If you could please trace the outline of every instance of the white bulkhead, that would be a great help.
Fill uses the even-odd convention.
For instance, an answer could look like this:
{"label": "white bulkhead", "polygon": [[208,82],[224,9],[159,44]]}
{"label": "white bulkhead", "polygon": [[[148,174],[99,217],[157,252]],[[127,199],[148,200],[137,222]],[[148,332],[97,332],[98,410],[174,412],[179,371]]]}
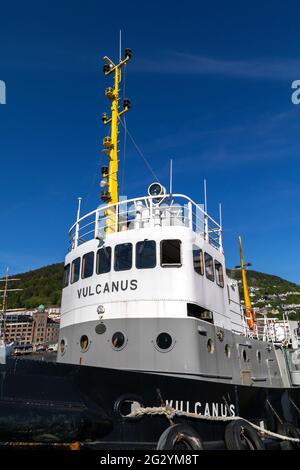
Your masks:
{"label": "white bulkhead", "polygon": [[194,317],[208,321],[219,327],[242,333],[245,327],[241,312],[237,284],[226,277],[225,261],[221,243],[221,227],[211,219],[201,208],[184,196],[180,196],[184,201],[181,205],[176,202],[176,195],[162,205],[154,204],[151,197],[132,200],[126,203],[126,208],[121,213],[120,208],[123,203],[119,203],[119,214],[117,231],[110,233],[107,226],[107,212],[102,208],[92,214],[91,239],[87,241],[81,237],[81,233],[89,223],[85,216],[73,226],[74,235],[72,248],[66,257],[66,271],[65,286],[63,290],[61,328],[72,325],[99,319],[136,318],[183,318]]}

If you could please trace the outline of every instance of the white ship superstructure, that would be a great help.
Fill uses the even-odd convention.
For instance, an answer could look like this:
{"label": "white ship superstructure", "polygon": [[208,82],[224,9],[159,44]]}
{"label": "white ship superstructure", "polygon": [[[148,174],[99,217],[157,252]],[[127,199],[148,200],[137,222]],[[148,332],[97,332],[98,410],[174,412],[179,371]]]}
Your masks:
{"label": "white ship superstructure", "polygon": [[[203,205],[195,203],[187,195],[168,193],[157,181],[150,185],[147,196],[119,201],[117,181],[118,162],[117,151],[117,128],[120,116],[130,108],[130,100],[124,100],[124,111],[118,112],[120,69],[131,56],[131,51],[127,49],[125,59],[116,65],[106,57],[105,74],[115,73],[115,88],[107,88],[105,94],[111,102],[112,117],[103,116],[103,124],[111,124],[111,134],[103,140],[104,152],[109,158],[109,166],[102,167],[102,200],[106,203],[83,217],[79,215],[70,230],[70,250],[66,257],[58,361],[65,363],[196,377],[213,381],[261,387],[287,387],[300,384],[297,346],[292,335],[285,335],[285,343],[267,335],[261,338],[246,295],[246,318],[241,308],[237,282],[227,277],[222,242],[222,226],[208,214]],[[245,271],[242,271],[244,282],[247,290]]]}
{"label": "white ship superstructure", "polygon": [[103,140],[103,152],[109,164],[102,166],[101,197],[103,204],[88,214],[80,216],[80,200],[76,220],[70,231],[70,246],[66,257],[61,312],[60,334],[56,362],[7,359],[6,364],[0,364],[0,433],[6,444],[28,441],[30,446],[51,439],[54,445],[70,443],[105,450],[122,449],[193,450],[210,449],[251,450],[300,448],[300,352],[292,323],[268,318],[256,319],[247,284],[246,268],[240,239],[240,265],[244,295],[244,309],[240,303],[238,282],[227,277],[222,238],[222,224],[208,214],[205,195],[203,204],[195,202],[185,195],[167,191],[157,180],[149,186],[147,195],[127,200],[119,198],[118,181],[118,124],[130,107],[130,101],[126,98],[120,111],[119,87],[123,68],[133,54],[126,48],[124,57],[117,65],[105,56],[104,75],[114,74],[114,86],[106,89],[105,94],[111,104],[111,115],[103,113],[103,123],[110,126],[110,133]]}

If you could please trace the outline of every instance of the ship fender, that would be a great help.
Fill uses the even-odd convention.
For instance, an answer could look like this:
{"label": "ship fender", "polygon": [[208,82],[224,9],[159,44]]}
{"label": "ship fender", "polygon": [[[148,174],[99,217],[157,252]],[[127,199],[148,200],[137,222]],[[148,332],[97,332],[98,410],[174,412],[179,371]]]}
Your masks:
{"label": "ship fender", "polygon": [[203,450],[203,446],[202,441],[197,433],[194,429],[189,426],[185,424],[178,424],[171,426],[164,431],[160,437],[156,449],[159,450],[174,450],[180,446],[181,450],[185,447],[186,450]]}
{"label": "ship fender", "polygon": [[[300,431],[296,426],[291,423],[280,423],[278,426],[277,433],[288,437],[300,439]],[[282,441],[281,440],[280,445],[281,450],[300,450],[300,443],[298,442],[286,441]]]}
{"label": "ship fender", "polygon": [[225,430],[225,442],[227,450],[265,450],[265,447],[261,439],[256,431],[249,423],[242,419],[241,419],[231,421],[226,427]]}

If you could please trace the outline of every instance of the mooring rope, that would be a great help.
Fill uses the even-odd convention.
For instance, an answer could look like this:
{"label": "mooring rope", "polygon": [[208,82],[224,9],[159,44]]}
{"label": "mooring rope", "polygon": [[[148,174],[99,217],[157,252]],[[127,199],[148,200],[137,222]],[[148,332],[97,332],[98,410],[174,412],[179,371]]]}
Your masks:
{"label": "mooring rope", "polygon": [[162,406],[158,407],[140,407],[125,416],[128,418],[140,417],[146,415],[165,415],[168,419],[172,419],[176,416],[209,421],[221,421],[226,422],[236,420],[242,420],[246,422],[258,431],[270,436],[276,438],[297,443],[300,442],[300,438],[294,438],[283,435],[267,430],[260,426],[256,425],[248,420],[239,416],[211,416],[201,415],[194,413],[179,411],[169,406]]}

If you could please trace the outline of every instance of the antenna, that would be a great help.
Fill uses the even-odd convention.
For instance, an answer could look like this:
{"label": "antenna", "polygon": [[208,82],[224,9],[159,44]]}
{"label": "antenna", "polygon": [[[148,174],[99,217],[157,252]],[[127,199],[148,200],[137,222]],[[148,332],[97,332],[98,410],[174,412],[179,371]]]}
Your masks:
{"label": "antenna", "polygon": [[204,209],[207,214],[207,193],[206,178],[204,180]]}
{"label": "antenna", "polygon": [[[9,270],[8,266],[6,270],[6,275],[4,279],[0,279],[0,282],[4,282],[4,289],[0,289],[0,293],[4,293],[2,295],[2,300],[1,321],[0,325],[1,325],[0,340],[4,341],[3,342],[4,347],[5,345],[5,341],[6,321],[6,317],[7,303],[8,293],[10,292],[21,291],[24,289],[11,289],[8,287],[8,283],[12,281],[18,281],[21,279],[14,278],[10,278],[10,280],[8,276]],[[2,339],[1,337],[2,335],[3,337]]]}
{"label": "antenna", "polygon": [[119,62],[121,61],[122,57],[122,32],[120,28],[119,35]]}
{"label": "antenna", "polygon": [[77,197],[78,201],[77,216],[77,221],[78,221],[80,217],[80,213],[81,205],[82,197],[78,197],[78,199]]}
{"label": "antenna", "polygon": [[204,237],[208,242],[209,237],[208,236],[208,223],[207,206],[207,192],[206,181],[206,177],[204,180],[204,210],[205,214],[204,219]]}
{"label": "antenna", "polygon": [[170,185],[169,194],[172,195],[173,177],[173,161],[174,160],[170,159]]}
{"label": "antenna", "polygon": [[219,223],[221,229],[222,227],[222,205],[223,204],[219,203]]}
{"label": "antenna", "polygon": [[220,225],[219,234],[219,247],[221,252],[223,251],[222,242],[222,205],[223,204],[219,203],[219,227]]}
{"label": "antenna", "polygon": [[75,248],[78,246],[79,238],[80,225],[79,221],[80,217],[80,213],[82,197],[78,197],[77,217],[76,223],[75,236],[74,245],[75,243]]}

